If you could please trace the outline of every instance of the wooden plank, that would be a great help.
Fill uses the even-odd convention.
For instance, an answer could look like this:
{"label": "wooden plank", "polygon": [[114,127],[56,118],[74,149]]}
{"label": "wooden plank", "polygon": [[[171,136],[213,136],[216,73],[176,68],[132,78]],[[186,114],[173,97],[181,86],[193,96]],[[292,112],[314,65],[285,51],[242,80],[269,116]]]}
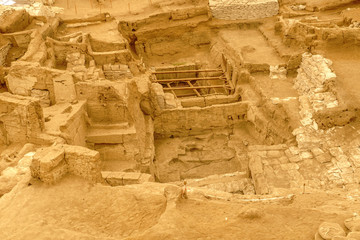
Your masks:
{"label": "wooden plank", "polygon": [[[201,95],[198,91],[197,89],[193,89],[193,90],[196,94],[196,95],[200,97]],[[189,81],[186,82],[188,83],[190,87],[194,87],[192,83]]]}
{"label": "wooden plank", "polygon": [[200,69],[198,70],[186,70],[170,71],[164,71],[156,72],[152,72],[152,74],[164,74],[181,73],[190,73],[207,72],[224,72],[220,69]]}
{"label": "wooden plank", "polygon": [[163,90],[168,89],[169,88],[174,96],[176,99],[177,97],[176,93],[172,90],[171,91],[172,88],[170,84],[168,82],[167,84],[168,88],[163,88]]}
{"label": "wooden plank", "polygon": [[190,97],[191,96],[196,97],[198,96],[194,93],[190,93],[192,94],[186,94],[178,95],[178,97]]}
{"label": "wooden plank", "polygon": [[168,82],[179,82],[183,81],[183,82],[195,80],[197,81],[212,80],[226,80],[226,78],[224,77],[208,77],[204,78],[188,78],[172,79],[165,79],[157,80],[155,81],[160,83],[163,82],[165,83]]}
{"label": "wooden plank", "polygon": [[171,87],[170,85],[170,88],[163,88],[164,91],[182,90],[186,90],[199,89],[203,89],[220,88],[230,88],[230,86],[222,85],[212,85],[208,86],[202,86],[186,87]]}

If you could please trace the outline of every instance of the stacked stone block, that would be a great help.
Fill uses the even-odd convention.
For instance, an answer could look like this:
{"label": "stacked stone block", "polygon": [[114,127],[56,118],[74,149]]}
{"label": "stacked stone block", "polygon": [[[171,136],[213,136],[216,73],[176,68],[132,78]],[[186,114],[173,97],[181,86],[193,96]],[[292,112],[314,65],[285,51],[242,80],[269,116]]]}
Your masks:
{"label": "stacked stone block", "polygon": [[92,182],[97,182],[101,181],[101,165],[100,154],[96,151],[91,150],[80,146],[64,145],[58,145],[39,149],[34,156],[30,167],[32,176],[46,183],[56,183],[68,173],[81,177]]}
{"label": "stacked stone block", "polygon": [[277,0],[209,0],[209,4],[211,12],[214,18],[229,20],[248,19],[257,19],[261,18],[270,17],[278,14],[279,9],[279,5]]}

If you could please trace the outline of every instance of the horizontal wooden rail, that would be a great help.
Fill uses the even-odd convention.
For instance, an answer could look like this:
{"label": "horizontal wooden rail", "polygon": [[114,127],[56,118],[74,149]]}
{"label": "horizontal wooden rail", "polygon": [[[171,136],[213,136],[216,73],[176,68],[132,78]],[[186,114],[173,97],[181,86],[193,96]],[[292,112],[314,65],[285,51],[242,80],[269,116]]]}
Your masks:
{"label": "horizontal wooden rail", "polygon": [[154,82],[179,82],[184,81],[184,82],[196,80],[198,81],[198,80],[202,81],[207,80],[226,80],[226,78],[224,77],[206,77],[204,78],[188,78],[172,79],[168,79],[154,80]]}
{"label": "horizontal wooden rail", "polygon": [[190,73],[207,72],[224,72],[220,69],[200,69],[198,70],[186,70],[170,71],[164,71],[156,72],[152,72],[152,74],[164,74],[181,73]]}
{"label": "horizontal wooden rail", "polygon": [[199,89],[203,89],[220,88],[226,88],[231,89],[231,87],[230,86],[222,85],[215,85],[211,86],[202,86],[186,87],[179,87],[163,88],[164,91],[182,90],[186,90]]}

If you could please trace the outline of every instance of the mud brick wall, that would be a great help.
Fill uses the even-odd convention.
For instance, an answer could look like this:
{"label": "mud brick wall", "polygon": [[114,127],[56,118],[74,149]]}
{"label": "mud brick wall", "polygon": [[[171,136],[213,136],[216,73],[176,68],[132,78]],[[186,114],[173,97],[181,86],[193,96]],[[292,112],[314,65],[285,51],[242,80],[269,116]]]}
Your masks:
{"label": "mud brick wall", "polygon": [[60,128],[61,132],[64,133],[64,136],[68,144],[81,146],[85,146],[86,145],[85,141],[86,137],[87,125],[85,117],[86,113],[86,101],[81,101],[77,104],[72,106],[72,111],[71,113],[68,117],[65,124],[61,125]]}
{"label": "mud brick wall", "polygon": [[209,4],[211,12],[214,18],[230,20],[245,19],[257,19],[261,18],[270,17],[278,14],[279,5],[277,0],[217,0],[210,0]]}
{"label": "mud brick wall", "polygon": [[163,135],[171,134],[191,134],[191,131],[200,131],[231,126],[237,123],[247,120],[247,114],[248,104],[244,102],[240,102],[223,105],[215,105],[208,107],[201,108],[197,107],[192,108],[174,109],[164,110],[159,116],[155,118],[155,133]]}
{"label": "mud brick wall", "polygon": [[29,97],[25,97],[9,94],[11,93],[2,93],[0,96],[0,144],[19,143],[30,141],[38,134],[41,133],[44,128],[43,116],[42,109],[37,99]]}
{"label": "mud brick wall", "polygon": [[37,178],[46,183],[54,183],[59,181],[64,176],[69,173],[83,178],[92,182],[100,182],[102,178],[101,175],[101,165],[100,154],[96,151],[90,150],[84,147],[67,145],[58,145],[39,149],[34,156],[30,167],[31,173],[34,178]]}

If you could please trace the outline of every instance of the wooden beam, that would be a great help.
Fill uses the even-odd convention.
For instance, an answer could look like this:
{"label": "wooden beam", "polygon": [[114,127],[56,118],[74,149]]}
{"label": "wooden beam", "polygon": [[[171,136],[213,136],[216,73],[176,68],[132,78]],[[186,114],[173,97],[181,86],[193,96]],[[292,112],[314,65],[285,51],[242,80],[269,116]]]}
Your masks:
{"label": "wooden beam", "polygon": [[171,86],[167,88],[163,88],[164,91],[168,91],[181,90],[186,90],[199,89],[203,89],[220,88],[230,88],[230,86],[222,85],[211,85],[209,86],[202,86],[186,87],[171,87]]}
{"label": "wooden beam", "polygon": [[226,78],[221,76],[219,77],[213,77],[197,78],[188,78],[172,79],[165,79],[157,80],[155,81],[160,83],[163,82],[173,82],[190,81],[194,80],[198,81],[211,80],[226,80]]}
{"label": "wooden beam", "polygon": [[190,93],[192,94],[188,94],[178,95],[178,97],[196,97],[198,96],[194,93]]}
{"label": "wooden beam", "polygon": [[170,84],[168,82],[167,84],[168,88],[163,88],[163,90],[168,89],[170,89],[171,91],[175,98],[177,98],[177,97],[176,93],[172,90],[171,90],[172,88]]}
{"label": "wooden beam", "polygon": [[[200,97],[201,95],[198,91],[197,89],[193,89],[193,90],[196,94],[196,95]],[[189,81],[186,82],[188,83],[190,87],[194,87],[192,83]]]}
{"label": "wooden beam", "polygon": [[164,71],[156,72],[152,72],[152,74],[164,74],[181,73],[190,73],[207,72],[224,72],[220,69],[200,69],[198,70],[186,70],[170,71]]}

